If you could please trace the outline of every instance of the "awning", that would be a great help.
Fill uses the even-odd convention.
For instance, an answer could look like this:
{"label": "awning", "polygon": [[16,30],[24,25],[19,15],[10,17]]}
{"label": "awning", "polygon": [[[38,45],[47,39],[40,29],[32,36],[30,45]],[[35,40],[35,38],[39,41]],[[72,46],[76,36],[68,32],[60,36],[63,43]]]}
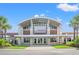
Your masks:
{"label": "awning", "polygon": [[14,35],[14,37],[73,37],[73,35]]}

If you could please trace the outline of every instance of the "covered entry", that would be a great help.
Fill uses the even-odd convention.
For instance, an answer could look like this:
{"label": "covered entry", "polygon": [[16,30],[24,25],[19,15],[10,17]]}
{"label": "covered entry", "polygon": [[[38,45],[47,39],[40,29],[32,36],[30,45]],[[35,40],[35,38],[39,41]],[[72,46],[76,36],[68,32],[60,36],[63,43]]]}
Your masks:
{"label": "covered entry", "polygon": [[34,38],[32,39],[33,41],[33,45],[43,45],[48,44],[48,42],[47,38]]}

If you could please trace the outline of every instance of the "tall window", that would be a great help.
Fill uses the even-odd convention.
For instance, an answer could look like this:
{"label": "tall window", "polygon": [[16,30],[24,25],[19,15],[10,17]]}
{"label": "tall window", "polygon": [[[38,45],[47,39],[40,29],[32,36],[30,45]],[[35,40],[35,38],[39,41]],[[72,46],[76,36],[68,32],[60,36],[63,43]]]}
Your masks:
{"label": "tall window", "polygon": [[28,26],[23,27],[23,29],[29,29],[30,27],[30,25],[26,25]]}
{"label": "tall window", "polygon": [[50,25],[50,29],[57,29],[57,27],[53,25]]}
{"label": "tall window", "polygon": [[30,39],[26,38],[24,38],[24,42],[27,43],[31,42],[30,41]]}
{"label": "tall window", "polygon": [[46,34],[47,32],[47,28],[46,24],[34,24],[33,29],[35,34]]}
{"label": "tall window", "polygon": [[50,42],[57,42],[56,39],[57,38],[52,38],[51,37]]}

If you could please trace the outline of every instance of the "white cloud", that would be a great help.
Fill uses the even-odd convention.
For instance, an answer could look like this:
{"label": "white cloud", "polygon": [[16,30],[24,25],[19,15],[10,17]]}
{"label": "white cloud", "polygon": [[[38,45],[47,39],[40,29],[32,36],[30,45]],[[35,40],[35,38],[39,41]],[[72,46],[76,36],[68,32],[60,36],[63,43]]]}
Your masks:
{"label": "white cloud", "polygon": [[44,17],[46,15],[42,13],[43,14],[38,14],[40,15],[36,14],[35,13],[34,17],[40,17],[38,16]]}
{"label": "white cloud", "polygon": [[35,15],[33,16],[35,17],[39,17],[39,15],[37,14]]}
{"label": "white cloud", "polygon": [[78,5],[77,4],[75,5],[71,5],[64,3],[65,4],[60,4],[56,7],[62,10],[67,12],[70,11],[78,11],[79,9]]}

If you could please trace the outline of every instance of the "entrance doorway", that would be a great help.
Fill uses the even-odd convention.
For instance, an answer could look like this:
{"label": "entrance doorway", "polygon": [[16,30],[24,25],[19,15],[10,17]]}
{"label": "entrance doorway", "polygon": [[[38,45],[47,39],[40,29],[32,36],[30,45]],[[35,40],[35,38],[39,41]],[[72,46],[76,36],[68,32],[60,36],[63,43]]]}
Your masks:
{"label": "entrance doorway", "polygon": [[34,38],[33,40],[33,44],[36,45],[46,45],[47,43],[47,39],[45,38]]}

